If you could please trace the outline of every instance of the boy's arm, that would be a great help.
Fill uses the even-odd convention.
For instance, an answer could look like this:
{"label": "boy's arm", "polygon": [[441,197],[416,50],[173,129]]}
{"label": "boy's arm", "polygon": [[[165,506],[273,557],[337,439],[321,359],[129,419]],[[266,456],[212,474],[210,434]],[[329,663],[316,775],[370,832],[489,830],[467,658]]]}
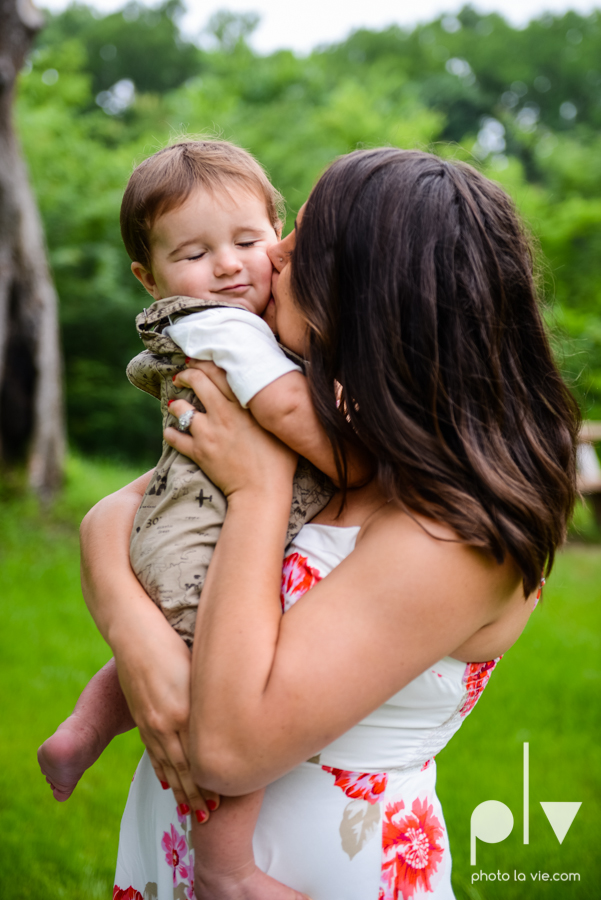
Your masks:
{"label": "boy's arm", "polygon": [[[267,430],[274,434],[285,444],[309,460],[337,484],[338,480],[332,445],[316,414],[312,401],[307,380],[300,372],[296,371],[281,376],[258,392],[248,403],[248,407],[257,421]],[[353,448],[348,448],[347,455],[349,485],[357,485],[369,477],[370,469],[368,462]]]}

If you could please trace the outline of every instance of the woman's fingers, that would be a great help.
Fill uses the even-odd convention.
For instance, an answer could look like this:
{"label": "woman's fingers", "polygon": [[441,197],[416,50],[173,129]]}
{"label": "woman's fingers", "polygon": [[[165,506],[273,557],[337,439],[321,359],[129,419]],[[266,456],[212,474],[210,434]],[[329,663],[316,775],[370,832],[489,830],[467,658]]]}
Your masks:
{"label": "woman's fingers", "polygon": [[[212,364],[199,362],[198,367],[184,369],[176,375],[175,382],[176,387],[190,387],[206,407],[205,398],[211,403],[217,404],[229,402],[216,382],[221,378],[214,373],[222,371]],[[236,400],[229,390],[226,380],[225,384],[232,400]],[[213,379],[205,372],[205,367],[214,377]],[[225,372],[222,376],[225,380]]]}
{"label": "woman's fingers", "polygon": [[[189,805],[186,793],[178,776],[176,767],[170,758],[169,754],[164,747],[154,741],[152,746],[150,740],[145,740],[144,742],[153,768],[162,787],[166,790],[165,785],[173,791],[178,806],[182,806]],[[181,745],[178,751],[181,752]]]}
{"label": "woman's fingers", "polygon": [[205,801],[206,805],[211,812],[215,811],[219,807],[220,803],[220,795],[212,791],[201,788],[200,790],[201,794]]}
{"label": "woman's fingers", "polygon": [[[228,383],[225,371],[210,361],[203,361],[192,359],[188,359],[187,364],[189,368],[201,371],[206,375],[228,400],[235,402],[236,398]],[[180,387],[180,380],[175,381]]]}
{"label": "woman's fingers", "polygon": [[156,775],[161,785],[166,791],[170,786],[167,780],[166,774],[162,766],[158,762],[151,751],[147,746],[146,748],[147,752],[152,765]]}
{"label": "woman's fingers", "polygon": [[181,741],[173,735],[165,747],[155,748],[154,752],[147,747],[149,757],[162,787],[165,788],[165,784],[172,789],[180,815],[194,815],[199,823],[207,822],[211,811],[218,807],[218,796],[211,792],[206,792],[206,800],[201,791],[192,779],[188,762],[184,753]]}
{"label": "woman's fingers", "polygon": [[154,754],[148,746],[145,747],[154,771],[163,789],[166,790],[171,788],[167,774],[163,766],[158,761]]}

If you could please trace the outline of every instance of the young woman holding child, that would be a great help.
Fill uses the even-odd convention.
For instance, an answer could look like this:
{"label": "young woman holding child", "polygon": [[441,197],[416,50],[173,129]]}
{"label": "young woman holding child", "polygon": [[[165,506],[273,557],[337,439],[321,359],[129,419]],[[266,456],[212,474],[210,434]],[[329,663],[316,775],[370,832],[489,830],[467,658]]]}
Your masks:
{"label": "young woman holding child", "polygon": [[[335,451],[340,489],[284,551],[297,457],[234,400],[218,368],[197,362],[176,377],[176,385],[193,388],[207,411],[191,418],[190,435],[167,429],[167,441],[199,465],[227,497],[227,513],[200,598],[193,656],[134,578],[128,559],[129,530],[150,476],[145,476],[94,507],[82,526],[84,593],[97,624],[112,648],[131,712],[160,770],[196,810],[202,805],[197,785],[221,795],[221,808],[192,830],[215,829],[232,804],[266,786],[254,837],[255,864],[231,867],[226,846],[221,857],[197,858],[196,897],[261,898],[295,896],[260,872],[317,900],[406,900],[410,897],[452,898],[448,839],[435,787],[435,756],[473,707],[499,658],[521,634],[563,537],[574,500],[577,408],[555,367],[537,304],[530,247],[510,202],[500,188],[466,165],[450,164],[426,153],[388,149],[355,152],[336,161],[319,180],[288,238],[270,246],[276,331],[283,346],[309,359],[308,380],[315,412]],[[187,820],[168,812],[166,798],[146,757],[135,774],[123,826],[115,897],[193,896]],[[345,460],[368,459],[364,482],[347,485]],[[182,399],[169,407],[178,418],[193,408]]]}

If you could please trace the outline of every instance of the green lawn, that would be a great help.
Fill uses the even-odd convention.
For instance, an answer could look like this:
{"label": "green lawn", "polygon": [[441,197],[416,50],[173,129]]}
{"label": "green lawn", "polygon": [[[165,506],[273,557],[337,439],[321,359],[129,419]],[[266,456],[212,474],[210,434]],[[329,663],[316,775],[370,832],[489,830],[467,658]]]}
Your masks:
{"label": "green lawn", "polygon": [[[487,900],[491,898],[592,898],[599,895],[601,867],[598,843],[601,827],[599,808],[600,743],[598,701],[601,678],[601,548],[573,545],[560,556],[541,603],[520,641],[499,664],[479,704],[449,747],[439,755],[439,793],[445,810],[454,860],[454,885],[458,900]],[[0,512],[0,584],[4,626],[0,632],[0,664],[3,705],[0,726],[0,897],[15,900],[93,900],[111,897],[120,816],[141,746],[135,733],[120,737],[89,772],[67,804],[55,803],[34,758],[37,746],[71,710],[80,689],[110,654],[94,627],[80,597],[76,525],[92,502],[138,474],[120,468],[71,460],[65,494],[52,513],[40,515],[33,502],[5,494]],[[515,822],[512,834],[501,844],[478,843],[476,870],[469,866],[469,829],[471,812],[481,801],[500,799],[512,809]],[[582,807],[561,846],[556,839],[538,801],[582,801]],[[530,744],[530,845],[522,844],[522,742]],[[580,883],[532,881],[531,874],[580,873]],[[472,871],[509,873],[511,881],[471,883]],[[526,874],[526,882],[514,881],[514,871]]]}
{"label": "green lawn", "polygon": [[56,803],[37,766],[36,748],[71,711],[78,694],[94,672],[110,657],[110,650],[97,632],[82,600],[79,585],[77,526],[86,510],[98,499],[139,474],[106,465],[93,465],[71,460],[65,494],[53,513],[40,518],[32,502],[15,499],[3,503],[0,515],[0,586],[4,625],[0,632],[0,663],[3,709],[0,724],[0,897],[7,900],[106,900],[111,897],[120,817],[134,769],[141,754],[141,744],[136,732],[118,738],[81,782],[72,798],[64,804]]}

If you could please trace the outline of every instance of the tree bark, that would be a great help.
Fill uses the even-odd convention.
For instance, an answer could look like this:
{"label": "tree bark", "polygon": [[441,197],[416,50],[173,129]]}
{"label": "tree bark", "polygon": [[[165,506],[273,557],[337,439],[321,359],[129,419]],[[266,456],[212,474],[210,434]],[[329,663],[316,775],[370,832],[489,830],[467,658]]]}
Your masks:
{"label": "tree bark", "polygon": [[42,224],[14,127],[12,114],[16,79],[35,34],[43,25],[42,15],[29,0],[0,0],[0,459],[4,467],[26,463],[30,485],[42,499],[48,500],[61,484],[65,449],[65,434],[57,299],[48,264]]}

